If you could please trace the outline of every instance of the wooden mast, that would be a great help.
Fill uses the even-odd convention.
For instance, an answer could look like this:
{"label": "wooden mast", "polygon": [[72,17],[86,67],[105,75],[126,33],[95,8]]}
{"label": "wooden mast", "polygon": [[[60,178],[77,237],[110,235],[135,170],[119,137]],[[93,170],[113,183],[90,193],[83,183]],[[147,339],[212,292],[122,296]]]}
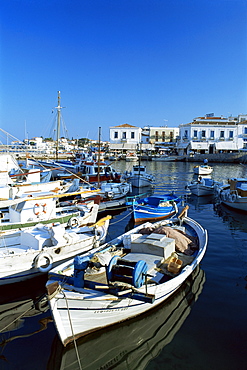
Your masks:
{"label": "wooden mast", "polygon": [[100,158],[101,142],[101,127],[99,127],[99,131],[98,144],[98,188],[100,188]]}
{"label": "wooden mast", "polygon": [[56,160],[58,160],[58,154],[59,144],[60,128],[61,118],[61,114],[60,97],[60,91],[58,91],[58,106],[54,108],[58,109],[57,110],[57,127],[56,144]]}

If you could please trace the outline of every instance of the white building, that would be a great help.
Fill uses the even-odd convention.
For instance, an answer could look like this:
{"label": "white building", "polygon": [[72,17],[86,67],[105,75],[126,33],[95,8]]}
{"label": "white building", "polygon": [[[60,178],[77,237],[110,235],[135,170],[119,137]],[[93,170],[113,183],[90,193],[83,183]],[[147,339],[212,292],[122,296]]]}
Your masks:
{"label": "white building", "polygon": [[140,142],[141,138],[141,128],[126,123],[118,126],[114,126],[110,127],[110,145],[109,145],[111,150],[120,150],[124,151],[129,150],[136,150],[137,146]]}
{"label": "white building", "polygon": [[160,126],[145,126],[142,130],[142,135],[141,139],[142,143],[150,143],[156,151],[169,151],[174,149],[176,145],[177,140],[179,136],[179,128],[174,127]]}
{"label": "white building", "polygon": [[239,115],[236,117],[231,116],[229,117],[215,117],[214,114],[209,114],[202,117],[197,117],[190,123],[179,125],[179,139],[177,144],[177,148],[180,155],[192,153],[202,153],[200,154],[208,153],[231,152],[238,151],[242,149],[247,149],[247,115]]}

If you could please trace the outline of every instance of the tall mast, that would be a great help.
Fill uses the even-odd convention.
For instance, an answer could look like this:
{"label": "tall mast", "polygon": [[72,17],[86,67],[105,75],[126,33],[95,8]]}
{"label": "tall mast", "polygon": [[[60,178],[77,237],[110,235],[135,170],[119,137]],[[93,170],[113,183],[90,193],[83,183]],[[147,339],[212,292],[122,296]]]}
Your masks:
{"label": "tall mast", "polygon": [[58,152],[59,144],[60,130],[61,114],[61,109],[62,107],[60,105],[60,91],[58,91],[58,106],[54,108],[58,109],[57,110],[57,130],[56,147],[56,161],[58,158]]}
{"label": "tall mast", "polygon": [[100,186],[100,158],[101,142],[101,127],[99,127],[99,131],[98,146],[98,189]]}

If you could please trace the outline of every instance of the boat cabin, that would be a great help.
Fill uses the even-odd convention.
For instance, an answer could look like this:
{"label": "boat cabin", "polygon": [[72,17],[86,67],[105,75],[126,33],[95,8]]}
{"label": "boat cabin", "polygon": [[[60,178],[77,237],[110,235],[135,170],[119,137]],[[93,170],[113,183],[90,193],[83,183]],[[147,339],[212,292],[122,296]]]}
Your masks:
{"label": "boat cabin", "polygon": [[[37,222],[48,219],[56,218],[56,198],[50,198],[42,200],[42,197],[49,195],[55,195],[51,193],[40,192],[33,194],[23,194],[18,198],[21,202],[14,204],[7,209],[0,212],[0,224],[5,222],[18,223],[25,223],[34,221]],[[41,197],[41,200],[37,200],[36,196],[37,197]],[[20,200],[23,198],[23,201]]]}
{"label": "boat cabin", "polygon": [[232,178],[228,180],[228,182],[230,186],[230,192],[232,193],[236,193],[241,196],[243,197],[247,197],[247,178]]}

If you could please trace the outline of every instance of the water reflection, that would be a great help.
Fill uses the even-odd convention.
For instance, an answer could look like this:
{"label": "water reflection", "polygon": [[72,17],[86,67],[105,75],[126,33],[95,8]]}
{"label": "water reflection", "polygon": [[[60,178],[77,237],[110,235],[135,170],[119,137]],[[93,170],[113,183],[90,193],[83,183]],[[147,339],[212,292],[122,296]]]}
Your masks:
{"label": "water reflection", "polygon": [[29,332],[13,335],[15,331],[19,330],[20,328],[24,327],[26,318],[36,316],[48,311],[49,307],[48,302],[45,296],[40,297],[36,297],[35,299],[30,298],[18,300],[0,305],[0,331],[1,335],[0,344],[1,346],[5,345],[15,339],[26,337],[37,333],[45,329],[47,325],[51,320],[50,318],[45,318],[40,321],[40,328],[36,330],[31,329]]}
{"label": "water reflection", "polygon": [[214,195],[208,195],[200,197],[197,196],[192,194],[186,198],[188,204],[194,208],[196,210],[202,210],[206,205],[213,204],[215,203],[216,199]]}
{"label": "water reflection", "polygon": [[103,331],[91,334],[77,341],[76,348],[72,345],[65,349],[57,336],[54,341],[48,366],[49,370],[64,369],[78,369],[83,368],[84,370],[109,369],[145,369],[148,363],[159,354],[163,347],[170,343],[190,312],[192,306],[199,296],[202,290],[205,279],[204,272],[198,267],[191,276],[171,298],[163,304],[146,314],[142,315],[137,319],[133,319]]}
{"label": "water reflection", "polygon": [[[40,369],[44,368],[43,363],[45,360],[45,351],[49,350],[49,340],[51,346],[51,340],[48,339],[53,329],[51,323],[53,323],[49,309],[47,300],[45,296],[45,282],[48,278],[35,278],[30,282],[14,284],[0,288],[0,294],[1,299],[0,306],[0,346],[1,350],[0,361],[0,369]],[[42,344],[42,352],[40,350]]]}
{"label": "water reflection", "polygon": [[241,230],[247,233],[247,221],[246,212],[238,211],[231,208],[229,208],[225,205],[221,203],[216,203],[214,206],[214,210],[217,215],[222,218],[224,222],[228,224],[230,230]]}

